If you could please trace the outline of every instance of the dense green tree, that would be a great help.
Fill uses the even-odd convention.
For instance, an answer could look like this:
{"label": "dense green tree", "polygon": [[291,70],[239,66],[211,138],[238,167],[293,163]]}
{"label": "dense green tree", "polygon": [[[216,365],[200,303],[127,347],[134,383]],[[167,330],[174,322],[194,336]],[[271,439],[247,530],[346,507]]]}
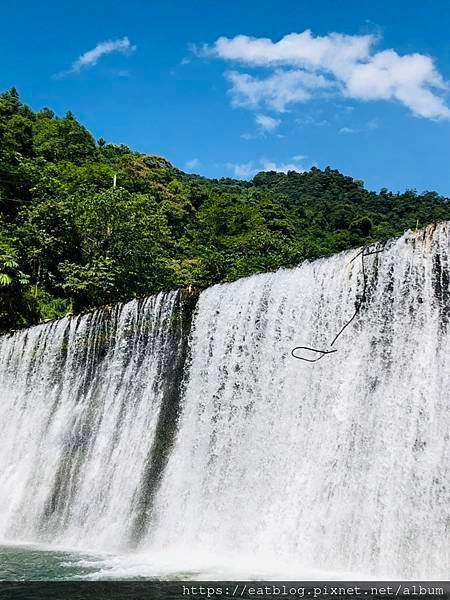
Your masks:
{"label": "dense green tree", "polygon": [[43,157],[45,160],[54,162],[63,161],[70,161],[76,164],[81,164],[86,161],[93,160],[96,155],[96,145],[94,139],[90,134],[74,117],[69,111],[64,118],[57,118],[47,111],[43,111],[36,115],[33,128],[33,148],[35,155]]}
{"label": "dense green tree", "polygon": [[35,113],[22,103],[16,89],[0,94],[0,331],[27,325],[101,305],[180,286],[191,285],[205,286],[260,272],[296,265],[305,259],[310,259],[395,236],[407,229],[450,218],[450,201],[434,192],[393,194],[384,188],[378,193],[366,191],[363,183],[329,168],[301,173],[261,172],[251,181],[239,181],[228,178],[211,180],[181,172],[163,158],[131,151],[127,146],[111,144],[101,138],[97,142],[70,112],[61,119],[48,108]]}
{"label": "dense green tree", "polygon": [[8,233],[8,227],[0,221],[0,331],[5,330],[11,327],[17,327],[26,325],[35,320],[38,316],[33,310],[32,304],[28,300],[27,296],[29,289],[29,277],[25,272],[21,270],[16,244],[17,240],[13,236]]}
{"label": "dense green tree", "polygon": [[129,192],[120,187],[99,193],[76,195],[70,199],[76,236],[79,241],[79,254],[62,253],[61,257],[72,256],[60,263],[60,271],[64,277],[61,287],[70,297],[76,310],[114,301],[128,299],[131,288],[134,295],[143,295],[173,284],[173,274],[165,259],[169,255],[173,241],[170,236],[170,229],[163,209],[151,196]]}

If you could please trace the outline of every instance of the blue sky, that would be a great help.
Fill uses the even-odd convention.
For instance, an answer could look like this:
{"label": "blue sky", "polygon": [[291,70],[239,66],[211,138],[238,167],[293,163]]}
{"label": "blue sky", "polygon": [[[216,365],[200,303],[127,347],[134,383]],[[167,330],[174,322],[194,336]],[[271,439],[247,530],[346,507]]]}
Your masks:
{"label": "blue sky", "polygon": [[113,143],[124,143],[138,151],[165,156],[180,168],[212,177],[233,176],[248,178],[260,169],[303,169],[330,166],[363,181],[369,189],[431,189],[450,196],[450,35],[450,3],[446,0],[426,2],[395,0],[275,0],[235,0],[85,1],[25,1],[19,5],[11,2],[2,6],[0,48],[0,88],[17,87],[24,101],[36,109],[49,106],[61,115],[70,109],[95,135]]}

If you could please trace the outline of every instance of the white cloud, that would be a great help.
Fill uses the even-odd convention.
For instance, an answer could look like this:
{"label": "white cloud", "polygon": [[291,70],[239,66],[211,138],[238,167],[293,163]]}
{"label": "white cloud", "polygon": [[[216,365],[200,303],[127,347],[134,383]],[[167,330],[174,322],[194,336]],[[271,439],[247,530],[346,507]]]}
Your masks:
{"label": "white cloud", "polygon": [[98,43],[94,48],[82,54],[71,66],[70,72],[77,73],[83,69],[95,66],[103,56],[116,52],[124,54],[130,54],[136,50],[136,46],[132,46],[127,36],[120,39],[107,41]]}
{"label": "white cloud", "polygon": [[270,108],[278,112],[285,112],[290,104],[309,101],[312,97],[314,90],[332,87],[332,83],[327,81],[323,76],[294,70],[277,70],[267,77],[260,78],[247,74],[229,70],[225,75],[232,85],[231,92],[233,105],[255,109],[262,104],[266,104]]}
{"label": "white cloud", "polygon": [[274,118],[270,116],[262,114],[257,114],[255,119],[260,128],[265,131],[272,131],[276,129],[280,125],[281,121],[280,119]]}
{"label": "white cloud", "polygon": [[355,65],[346,81],[345,95],[354,98],[364,100],[397,100],[407,106],[414,114],[427,118],[450,118],[450,111],[442,98],[435,93],[439,90],[445,90],[446,86],[441,75],[436,70],[431,58],[422,54],[399,55],[392,49],[375,54],[368,63]]}
{"label": "white cloud", "polygon": [[226,76],[230,82],[233,104],[254,109],[265,105],[281,113],[294,103],[305,102],[327,90],[345,97],[362,101],[382,100],[399,102],[405,106],[416,116],[435,119],[450,119],[450,110],[442,95],[449,87],[435,67],[432,57],[417,53],[402,55],[391,49],[376,52],[374,48],[379,39],[373,35],[349,35],[333,33],[323,36],[314,36],[309,29],[301,33],[292,33],[275,42],[268,38],[253,38],[241,34],[233,38],[220,37],[211,45],[195,49],[196,55],[213,57],[251,67],[270,69],[269,75],[254,75],[234,70],[227,72]]}
{"label": "white cloud", "polygon": [[301,33],[292,33],[285,36],[275,44],[270,38],[254,38],[243,35],[239,35],[233,38],[219,37],[211,47],[204,47],[202,53],[228,60],[237,61],[254,66],[294,66],[313,70],[325,67],[334,70],[346,70],[348,64],[366,59],[370,54],[371,48],[376,41],[376,37],[372,35],[355,36],[336,33],[332,33],[326,36],[314,36],[309,29]]}
{"label": "white cloud", "polygon": [[262,170],[255,166],[254,161],[250,161],[246,163],[228,163],[227,166],[233,173],[236,178],[243,179],[248,179],[253,177],[257,172]]}
{"label": "white cloud", "polygon": [[339,129],[339,133],[342,134],[350,134],[357,133],[359,130],[353,128],[347,127],[343,127]]}
{"label": "white cloud", "polygon": [[263,171],[273,171],[287,173],[290,171],[301,172],[305,170],[302,166],[294,162],[290,163],[277,163],[273,161],[264,161],[263,164]]}
{"label": "white cloud", "polygon": [[[243,139],[248,141],[263,137],[264,137],[269,133],[274,133],[281,123],[281,119],[279,119],[260,113],[255,116],[255,121],[258,127],[255,132],[244,131],[240,136]],[[279,137],[283,137],[281,134],[275,134]]]}
{"label": "white cloud", "polygon": [[197,168],[201,166],[201,163],[199,159],[198,158],[194,158],[192,159],[187,161],[186,164],[186,168],[191,169]]}
{"label": "white cloud", "polygon": [[302,155],[298,155],[291,158],[292,162],[280,163],[265,158],[261,158],[257,161],[251,161],[244,163],[227,163],[227,168],[231,170],[236,178],[243,179],[249,179],[254,177],[258,172],[265,171],[274,171],[287,173],[289,171],[302,172],[306,169],[299,163],[307,157]]}

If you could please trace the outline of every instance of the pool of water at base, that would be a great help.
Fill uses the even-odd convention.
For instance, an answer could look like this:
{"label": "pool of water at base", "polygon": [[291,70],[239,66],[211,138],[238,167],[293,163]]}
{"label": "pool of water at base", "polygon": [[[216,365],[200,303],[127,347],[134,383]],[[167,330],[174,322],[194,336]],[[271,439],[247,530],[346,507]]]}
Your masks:
{"label": "pool of water at base", "polygon": [[212,555],[206,552],[197,553],[184,547],[167,553],[155,552],[132,552],[121,554],[93,552],[67,548],[26,543],[10,544],[0,543],[0,582],[11,581],[124,581],[237,580],[369,580],[374,578],[367,574],[326,572],[308,568],[303,570],[299,564],[276,563],[273,557],[247,557],[232,555]]}
{"label": "pool of water at base", "polygon": [[43,548],[37,545],[26,545],[0,545],[0,581],[35,581],[54,580],[59,581],[89,578],[93,574],[98,571],[98,562],[103,557],[65,550]]}

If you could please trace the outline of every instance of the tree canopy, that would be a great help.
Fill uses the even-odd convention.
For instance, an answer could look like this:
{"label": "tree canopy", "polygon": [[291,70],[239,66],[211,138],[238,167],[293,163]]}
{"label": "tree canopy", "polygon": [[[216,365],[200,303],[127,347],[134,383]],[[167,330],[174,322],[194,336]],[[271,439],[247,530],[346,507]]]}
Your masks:
{"label": "tree canopy", "polygon": [[[324,171],[314,167],[308,172],[260,172],[251,182],[228,179],[209,179],[183,173],[163,158],[134,152],[124,145],[109,144],[103,139],[96,141],[71,113],[59,118],[48,107],[36,113],[21,102],[16,89],[0,94],[0,331],[25,326],[102,305],[185,285],[204,286],[282,267],[289,267],[304,261],[400,234],[407,229],[450,218],[450,201],[434,192],[393,194],[384,189],[377,193],[366,190],[363,183],[328,167]],[[112,184],[115,175],[118,183],[115,189]]]}

